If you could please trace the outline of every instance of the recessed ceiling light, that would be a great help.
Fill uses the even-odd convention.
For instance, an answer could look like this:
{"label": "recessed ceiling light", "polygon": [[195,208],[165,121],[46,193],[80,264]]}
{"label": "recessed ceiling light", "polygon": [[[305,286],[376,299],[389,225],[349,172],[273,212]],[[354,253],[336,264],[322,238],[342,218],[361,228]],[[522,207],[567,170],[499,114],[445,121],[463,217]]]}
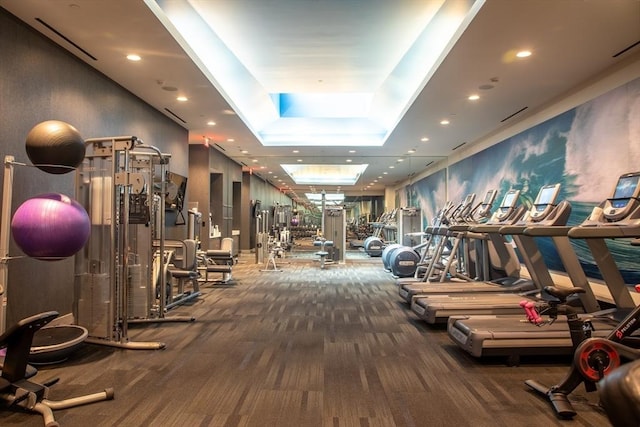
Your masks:
{"label": "recessed ceiling light", "polygon": [[247,154],[250,152],[247,150],[241,150],[241,153],[243,154]]}
{"label": "recessed ceiling light", "polygon": [[405,160],[401,158],[396,161],[398,162],[402,162]]}
{"label": "recessed ceiling light", "polygon": [[296,150],[291,151],[294,153],[299,153],[299,150],[296,149]]}
{"label": "recessed ceiling light", "polygon": [[351,163],[352,161],[352,159],[346,159],[347,164],[348,163]]}
{"label": "recessed ceiling light", "polygon": [[254,163],[257,163],[258,161],[258,159],[252,159],[253,164]]}
{"label": "recessed ceiling light", "polygon": [[396,167],[392,165],[388,167],[390,168],[388,169],[393,169]]}
{"label": "recessed ceiling light", "polygon": [[352,153],[356,153],[356,150],[349,150],[349,153],[354,154]]}
{"label": "recessed ceiling light", "polygon": [[297,162],[301,162],[304,160],[301,159],[297,159]]}
{"label": "recessed ceiling light", "polygon": [[446,125],[450,124],[450,121],[446,119],[444,119],[440,121],[441,126],[442,125]]}
{"label": "recessed ceiling light", "polygon": [[385,171],[384,173],[383,171],[383,175],[387,175],[389,173]]}
{"label": "recessed ceiling light", "polygon": [[429,138],[427,137],[423,137],[419,140],[422,142],[426,142],[429,141]]}
{"label": "recessed ceiling light", "polygon": [[215,126],[216,124],[216,122],[214,121],[208,121],[207,124],[209,126]]}
{"label": "recessed ceiling light", "polygon": [[233,142],[236,141],[232,138],[229,138],[228,137],[227,142]]}
{"label": "recessed ceiling light", "polygon": [[523,50],[516,53],[516,57],[520,58],[524,58],[528,57],[532,55],[532,52],[528,50]]}
{"label": "recessed ceiling light", "polygon": [[479,95],[475,94],[473,94],[468,97],[468,100],[475,101],[473,100],[478,100],[480,98]]}
{"label": "recessed ceiling light", "polygon": [[189,99],[185,96],[179,96],[175,99],[178,101],[181,102],[185,102]]}
{"label": "recessed ceiling light", "polygon": [[409,154],[413,154],[417,151],[415,149],[411,149],[409,150],[408,151]]}
{"label": "recessed ceiling light", "polygon": [[139,55],[135,54],[130,54],[125,57],[128,59],[128,60],[136,62],[136,61],[140,61],[142,59]]}

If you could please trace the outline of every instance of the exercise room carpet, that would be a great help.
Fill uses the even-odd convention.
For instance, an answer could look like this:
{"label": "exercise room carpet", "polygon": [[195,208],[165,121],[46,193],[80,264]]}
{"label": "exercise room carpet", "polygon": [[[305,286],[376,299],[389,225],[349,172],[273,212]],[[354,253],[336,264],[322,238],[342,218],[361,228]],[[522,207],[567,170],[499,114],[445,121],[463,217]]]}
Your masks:
{"label": "exercise room carpet", "polygon": [[[60,382],[52,387],[50,399],[60,399],[113,387],[116,395],[115,400],[54,412],[62,427],[131,426],[279,426],[367,427],[414,426],[605,426],[609,424],[597,405],[597,398],[580,388],[572,397],[579,414],[573,421],[557,421],[548,402],[529,391],[522,382],[532,377],[550,385],[560,380],[567,371],[567,360],[523,360],[519,367],[508,367],[503,359],[479,361],[468,356],[451,343],[443,327],[431,327],[418,320],[407,307],[400,303],[393,278],[382,270],[381,261],[351,260],[322,269],[312,260],[280,260],[281,272],[260,272],[263,266],[254,264],[253,256],[245,256],[233,269],[234,283],[228,285],[202,284],[203,295],[192,303],[172,310],[168,316],[187,315],[196,317],[196,322],[137,325],[130,329],[131,341],[165,341],[167,349],[154,351],[126,350],[86,344],[64,364],[42,368],[35,378],[41,382],[59,376]],[[0,426],[42,426],[40,415],[0,411]]]}

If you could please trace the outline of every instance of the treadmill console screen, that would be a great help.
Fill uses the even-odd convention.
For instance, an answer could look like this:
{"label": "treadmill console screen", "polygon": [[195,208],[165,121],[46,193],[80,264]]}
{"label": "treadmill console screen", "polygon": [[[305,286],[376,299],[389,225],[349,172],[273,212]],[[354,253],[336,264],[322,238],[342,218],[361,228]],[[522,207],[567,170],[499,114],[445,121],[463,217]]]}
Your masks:
{"label": "treadmill console screen", "polygon": [[538,196],[538,201],[537,199],[536,204],[544,205],[551,204],[555,203],[556,193],[556,187],[543,187],[540,192]]}
{"label": "treadmill console screen", "polygon": [[464,206],[468,206],[468,205],[472,204],[475,198],[475,194],[471,193],[472,194],[467,195],[463,203]]}
{"label": "treadmill console screen", "polygon": [[511,208],[515,205],[516,199],[516,192],[513,191],[509,191],[505,196],[502,201],[500,208],[505,209]]}
{"label": "treadmill console screen", "polygon": [[501,203],[497,213],[497,219],[500,221],[507,219],[512,213],[518,201],[520,190],[509,190],[505,195]]}
{"label": "treadmill console screen", "polygon": [[539,220],[543,217],[547,216],[552,209],[556,201],[560,188],[560,184],[553,184],[549,185],[546,185],[541,188],[535,200],[534,205],[531,211],[532,218],[536,218]]}
{"label": "treadmill console screen", "polygon": [[603,214],[607,221],[614,222],[622,220],[630,214],[638,205],[638,199],[640,191],[640,172],[621,175],[618,180],[614,192],[613,197],[607,200],[605,207],[603,209]]}
{"label": "treadmill console screen", "polygon": [[483,199],[482,205],[489,205],[493,204],[494,201],[497,193],[495,190],[489,190],[486,194],[484,200]]}
{"label": "treadmill console screen", "polygon": [[616,186],[611,202],[613,208],[621,208],[627,205],[630,198],[634,196],[639,183],[640,175],[636,175],[632,176],[624,176],[620,177]]}

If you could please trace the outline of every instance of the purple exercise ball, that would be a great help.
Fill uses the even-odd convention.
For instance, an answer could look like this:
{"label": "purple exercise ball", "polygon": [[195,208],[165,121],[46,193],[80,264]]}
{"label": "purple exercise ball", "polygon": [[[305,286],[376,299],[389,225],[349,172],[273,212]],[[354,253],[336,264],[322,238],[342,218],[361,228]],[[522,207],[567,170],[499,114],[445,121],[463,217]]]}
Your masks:
{"label": "purple exercise ball", "polygon": [[91,229],[90,219],[84,207],[71,198],[63,194],[55,193],[47,193],[29,199],[20,205],[14,214],[11,224],[11,230],[14,240],[26,255],[35,258],[48,261],[63,259],[73,255],[81,249],[87,243]]}
{"label": "purple exercise ball", "polygon": [[86,153],[86,149],[84,141],[77,129],[71,125],[65,122],[57,120],[49,120],[40,123],[33,127],[28,134],[26,140],[26,151],[29,158],[34,165],[43,171],[54,174],[64,174],[72,171],[82,163]]}

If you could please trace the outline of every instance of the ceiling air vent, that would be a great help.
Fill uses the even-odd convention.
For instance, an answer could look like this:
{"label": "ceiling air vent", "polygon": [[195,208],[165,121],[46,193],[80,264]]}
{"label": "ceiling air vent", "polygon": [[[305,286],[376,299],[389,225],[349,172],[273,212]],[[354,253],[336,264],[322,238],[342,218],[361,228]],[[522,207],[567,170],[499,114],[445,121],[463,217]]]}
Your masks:
{"label": "ceiling air vent", "polygon": [[59,31],[44,21],[40,18],[35,18],[37,22],[38,22],[70,44],[81,52],[85,55],[92,59],[92,60],[97,61],[97,58],[82,48],[80,46],[64,35]]}
{"label": "ceiling air vent", "polygon": [[611,57],[615,58],[623,54],[636,47],[640,45],[640,40],[637,41],[624,49],[623,49]]}
{"label": "ceiling air vent", "polygon": [[502,123],[508,120],[522,112],[526,110],[529,107],[524,107],[519,110],[506,117],[500,121]]}
{"label": "ceiling air vent", "polygon": [[176,119],[185,124],[188,123],[168,108],[164,108],[165,111],[167,112]]}

